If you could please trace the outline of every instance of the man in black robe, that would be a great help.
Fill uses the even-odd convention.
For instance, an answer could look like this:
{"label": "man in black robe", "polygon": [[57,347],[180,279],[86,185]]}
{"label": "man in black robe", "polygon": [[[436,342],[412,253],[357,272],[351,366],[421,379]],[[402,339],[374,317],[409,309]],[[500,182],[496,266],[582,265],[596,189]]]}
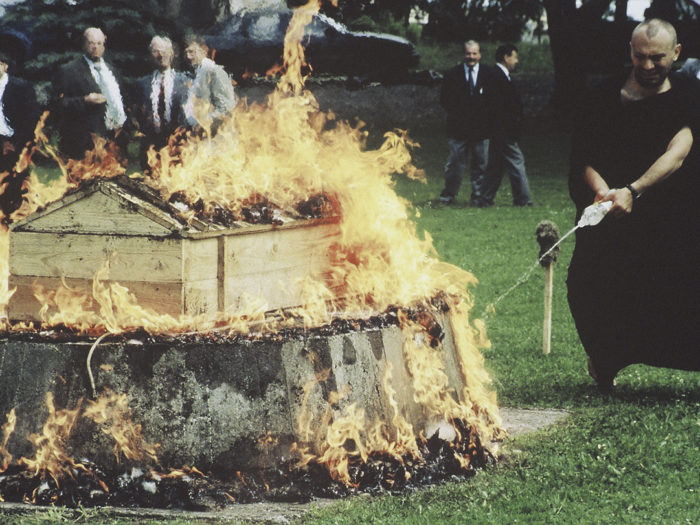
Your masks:
{"label": "man in black robe", "polygon": [[669,73],[681,50],[673,26],[664,21],[653,19],[642,23],[633,30],[630,46],[633,69],[623,77],[604,82],[582,105],[574,136],[569,183],[571,195],[577,207],[577,221],[586,206],[598,201],[612,201],[612,208],[601,224],[579,230],[568,278],[569,304],[580,338],[589,358],[589,372],[603,392],[610,390],[618,371],[630,364],[641,363],[654,366],[700,370],[700,325],[696,321],[700,293],[698,274],[698,196],[700,129],[700,84],[686,76]]}

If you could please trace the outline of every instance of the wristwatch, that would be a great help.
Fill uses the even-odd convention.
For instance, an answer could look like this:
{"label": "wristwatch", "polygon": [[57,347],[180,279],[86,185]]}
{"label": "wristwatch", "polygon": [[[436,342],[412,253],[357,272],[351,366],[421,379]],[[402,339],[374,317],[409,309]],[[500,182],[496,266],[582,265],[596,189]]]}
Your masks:
{"label": "wristwatch", "polygon": [[633,199],[637,200],[640,196],[640,193],[635,189],[634,188],[631,184],[628,184],[624,187],[629,190],[632,195]]}

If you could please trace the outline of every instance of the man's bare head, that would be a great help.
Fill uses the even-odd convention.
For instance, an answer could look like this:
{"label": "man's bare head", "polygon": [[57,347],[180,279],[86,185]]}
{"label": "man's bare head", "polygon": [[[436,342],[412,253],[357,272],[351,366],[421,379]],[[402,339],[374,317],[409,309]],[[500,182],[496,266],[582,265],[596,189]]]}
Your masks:
{"label": "man's bare head", "polygon": [[88,58],[93,61],[99,61],[102,57],[104,55],[105,49],[106,36],[101,29],[94,27],[90,27],[85,30],[83,34],[83,51]]}
{"label": "man's bare head", "polygon": [[479,43],[473,40],[469,40],[464,43],[464,62],[468,67],[474,67],[481,60],[481,56],[480,47]]}
{"label": "man's bare head", "polygon": [[167,70],[171,65],[174,55],[174,50],[172,42],[167,36],[155,36],[151,41],[149,48],[155,65],[161,71]]}
{"label": "man's bare head", "polygon": [[633,30],[630,45],[630,49],[634,78],[639,85],[648,89],[654,89],[663,85],[680,53],[681,46],[677,41],[677,35],[673,26],[668,22],[658,19],[651,19],[641,23]]}

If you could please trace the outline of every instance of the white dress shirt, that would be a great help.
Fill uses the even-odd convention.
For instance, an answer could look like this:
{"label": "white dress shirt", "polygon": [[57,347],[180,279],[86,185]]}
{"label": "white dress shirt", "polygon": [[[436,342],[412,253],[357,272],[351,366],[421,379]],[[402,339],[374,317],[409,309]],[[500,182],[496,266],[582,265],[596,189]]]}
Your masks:
{"label": "white dress shirt", "polygon": [[5,73],[0,80],[0,136],[11,137],[14,135],[14,130],[10,125],[4,113],[4,104],[3,99],[5,90],[7,85],[9,81],[9,75]]}

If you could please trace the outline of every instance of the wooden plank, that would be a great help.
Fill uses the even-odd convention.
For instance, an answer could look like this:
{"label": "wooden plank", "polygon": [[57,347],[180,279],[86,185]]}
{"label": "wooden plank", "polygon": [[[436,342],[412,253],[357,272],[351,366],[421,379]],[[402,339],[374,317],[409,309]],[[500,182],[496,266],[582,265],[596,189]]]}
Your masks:
{"label": "wooden plank", "polygon": [[302,305],[303,280],[310,275],[316,279],[325,280],[321,268],[311,272],[303,272],[298,268],[290,268],[290,269],[261,272],[254,274],[240,275],[229,277],[225,282],[225,311],[232,312],[238,311],[246,306],[247,298],[258,300],[262,299],[266,305],[266,310],[272,310]]}
{"label": "wooden plank", "polygon": [[10,232],[10,274],[24,276],[69,277],[74,278],[91,279],[102,266],[103,262],[116,252],[116,256],[110,266],[110,279],[121,281],[178,282],[182,280],[182,239],[158,239],[143,237],[132,237],[24,232]]}
{"label": "wooden plank", "polygon": [[324,274],[330,269],[329,248],[339,235],[337,224],[328,224],[313,227],[282,230],[270,230],[253,235],[227,236],[224,246],[224,293],[223,310],[228,311],[236,311],[245,307],[246,297],[265,301],[268,310],[297,306],[302,303],[301,293],[304,280],[308,278],[324,280]]}
{"label": "wooden plank", "polygon": [[171,235],[172,231],[181,229],[181,225],[172,219],[166,220],[167,215],[161,211],[159,223],[154,221],[156,213],[151,213],[148,217],[143,213],[139,213],[142,207],[147,206],[151,208],[156,208],[143,202],[136,203],[106,195],[102,191],[97,191],[81,199],[57,208],[51,213],[40,216],[15,230],[42,232],[98,234],[106,234],[164,236]]}
{"label": "wooden plank", "polygon": [[192,316],[203,314],[209,319],[214,319],[218,310],[218,282],[216,278],[210,279],[183,283],[183,308],[185,313]]}
{"label": "wooden plank", "polygon": [[[332,243],[338,239],[339,233],[338,226],[332,223],[311,228],[302,228],[283,230],[271,230],[254,235],[229,236],[226,245],[227,270],[228,274],[236,276],[268,272],[293,268],[307,268],[328,264],[329,249]],[[323,263],[314,263],[315,259],[320,259]]]}
{"label": "wooden plank", "polygon": [[182,239],[182,271],[181,269],[182,280],[186,282],[203,280],[216,279],[218,268],[218,242],[217,238],[195,240],[189,239]]}
{"label": "wooden plank", "polygon": [[221,236],[217,238],[217,305],[218,311],[222,312],[226,310],[226,288],[225,283],[227,272],[227,263],[226,252],[227,236]]}
{"label": "wooden plank", "polygon": [[[27,277],[10,275],[9,280],[10,289],[17,288],[9,302],[8,309],[8,317],[13,320],[34,321],[39,321],[39,311],[42,306],[34,296],[34,285],[39,284],[50,290],[56,290],[63,286],[61,278],[51,277]],[[182,283],[149,283],[124,281],[119,283],[135,295],[140,306],[151,309],[161,314],[180,315],[183,311]],[[64,280],[69,288],[92,298],[92,280],[68,278]],[[99,311],[99,306],[92,299],[92,305],[87,311]]]}

